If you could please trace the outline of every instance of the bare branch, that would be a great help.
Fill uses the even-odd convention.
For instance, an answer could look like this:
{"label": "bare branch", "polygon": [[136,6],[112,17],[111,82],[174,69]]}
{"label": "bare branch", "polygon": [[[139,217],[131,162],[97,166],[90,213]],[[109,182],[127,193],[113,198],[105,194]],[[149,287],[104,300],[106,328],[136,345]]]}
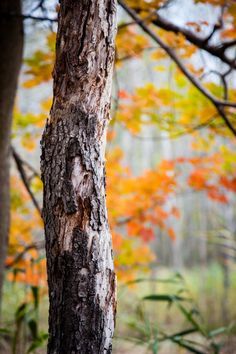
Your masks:
{"label": "bare branch", "polygon": [[41,217],[41,209],[29,185],[28,179],[23,166],[24,163],[19,155],[13,147],[11,147],[12,153],[12,155],[14,159],[18,170],[23,183],[37,211],[38,211],[40,215]]}
{"label": "bare branch", "polygon": [[45,0],[39,0],[38,4],[33,8],[32,7],[31,13],[35,12],[36,10],[41,9],[43,13],[45,11],[45,7],[44,6]]}
{"label": "bare branch", "polygon": [[58,22],[57,18],[49,18],[45,16],[34,16],[30,14],[22,14],[10,12],[8,13],[1,13],[1,17],[19,17],[25,19],[23,20],[31,19],[37,21],[43,21],[54,22]]}
{"label": "bare branch", "polygon": [[[22,165],[26,166],[32,173],[34,175],[30,178],[34,177],[38,177],[37,178],[41,179],[40,174],[29,162],[25,160],[20,156],[19,157],[19,153],[18,152],[18,156],[21,160]],[[15,151],[14,147],[12,146],[11,148]]]}
{"label": "bare branch", "polygon": [[228,48],[236,45],[236,39],[231,41],[225,42],[221,45],[221,48],[225,49],[224,50],[228,49]]}

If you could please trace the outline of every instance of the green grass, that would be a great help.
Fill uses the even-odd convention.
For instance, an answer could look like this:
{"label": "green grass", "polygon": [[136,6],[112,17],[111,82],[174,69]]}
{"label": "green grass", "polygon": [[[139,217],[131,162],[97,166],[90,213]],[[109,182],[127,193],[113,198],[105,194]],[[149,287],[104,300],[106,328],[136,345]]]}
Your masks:
{"label": "green grass", "polygon": [[[231,265],[230,274],[230,288],[226,291],[223,286],[223,273],[221,268],[217,264],[213,264],[206,268],[195,268],[183,271],[181,274],[184,280],[173,283],[162,282],[159,280],[173,278],[174,274],[168,269],[160,268],[155,271],[155,278],[160,279],[155,282],[142,282],[135,284],[124,285],[120,283],[118,289],[118,307],[116,328],[113,354],[129,353],[134,354],[153,353],[158,349],[158,354],[167,354],[188,353],[188,351],[180,351],[178,347],[168,342],[164,344],[155,342],[156,335],[162,332],[169,334],[175,333],[190,327],[189,323],[177,307],[166,302],[154,301],[142,301],[142,297],[152,294],[175,294],[182,288],[187,288],[189,293],[180,293],[180,296],[188,296],[194,299],[194,301],[201,314],[203,324],[208,331],[227,325],[232,324],[236,322],[236,308],[235,304],[236,284],[236,280],[235,265]],[[26,301],[30,300],[30,289],[26,286],[17,283],[13,284],[6,281],[4,290],[3,315],[3,326],[11,331],[14,331],[15,325],[15,314],[19,305]],[[40,298],[38,313],[38,322],[40,331],[47,332],[48,301],[45,295]],[[140,274],[138,278],[150,278],[150,274],[146,273]],[[38,350],[35,353],[45,353],[45,346]],[[148,348],[147,344],[151,337],[153,348]],[[235,334],[233,328],[230,336],[234,339]],[[23,339],[30,340],[29,332]],[[199,340],[199,335],[194,336]],[[10,353],[10,351],[5,351],[5,353]],[[21,354],[20,350],[17,353]],[[24,331],[27,333],[28,329]]]}
{"label": "green grass", "polygon": [[[140,303],[141,298],[149,294],[173,294],[181,288],[181,284],[172,284],[157,282],[155,283],[151,282],[137,284],[135,287],[120,286],[118,294],[118,313],[114,354],[122,353],[124,337],[131,341],[135,339],[140,340],[144,346],[148,339],[147,333],[151,331],[148,327],[155,327],[159,330],[169,334],[178,332],[189,327],[189,324],[176,306],[170,306],[166,303],[158,302]],[[207,331],[214,330],[218,328],[232,324],[232,338],[234,335],[234,329],[233,325],[236,321],[236,316],[235,295],[236,285],[235,266],[231,266],[230,275],[230,286],[226,293],[223,286],[223,273],[221,269],[218,265],[214,264],[209,267],[204,269],[197,268],[186,270],[181,273],[184,279],[183,287],[186,287],[189,291],[190,297],[193,298],[200,313],[202,318],[202,322]],[[173,353],[179,353],[178,347],[166,343],[160,346],[159,353]],[[156,279],[164,279],[172,277],[173,273],[167,269],[158,269],[156,272]],[[137,348],[132,350],[130,347],[126,353],[136,353]],[[140,275],[148,278],[148,274]],[[146,353],[153,353],[150,350]]]}

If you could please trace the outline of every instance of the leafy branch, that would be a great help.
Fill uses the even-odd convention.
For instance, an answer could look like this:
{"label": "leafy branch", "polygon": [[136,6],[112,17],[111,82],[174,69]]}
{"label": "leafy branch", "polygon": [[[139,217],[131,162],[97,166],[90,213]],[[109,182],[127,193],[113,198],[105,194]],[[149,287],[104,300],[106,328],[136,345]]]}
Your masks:
{"label": "leafy branch", "polygon": [[225,112],[224,107],[236,108],[236,103],[227,101],[225,100],[221,100],[216,97],[202,85],[198,79],[193,75],[191,73],[182,62],[178,57],[173,49],[171,48],[165,43],[162,40],[153,30],[148,27],[142,19],[138,16],[136,12],[127,5],[123,0],[119,0],[119,3],[122,7],[129,15],[143,30],[146,33],[164,50],[175,63],[181,71],[196,88],[213,104],[221,117],[224,121],[226,125],[236,137],[236,128],[232,124],[227,116]]}

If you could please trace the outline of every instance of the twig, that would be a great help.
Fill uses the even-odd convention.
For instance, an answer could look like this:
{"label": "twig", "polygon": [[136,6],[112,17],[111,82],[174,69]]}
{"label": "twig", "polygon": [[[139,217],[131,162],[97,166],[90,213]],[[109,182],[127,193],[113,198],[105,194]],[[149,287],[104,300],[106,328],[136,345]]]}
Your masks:
{"label": "twig", "polygon": [[231,40],[233,41],[230,41],[222,43],[221,48],[223,48],[225,50],[232,46],[235,46],[236,44],[236,40]]}
{"label": "twig", "polygon": [[43,13],[45,10],[44,4],[45,0],[39,0],[38,4],[31,10],[31,13],[35,12],[36,10],[41,9]]}
{"label": "twig", "polygon": [[20,253],[16,255],[16,256],[10,263],[6,264],[5,268],[8,269],[12,267],[20,261],[24,257],[25,253],[32,249],[38,249],[36,250],[43,249],[44,249],[45,245],[45,242],[43,241],[39,243],[33,243],[26,246],[25,247]]}
{"label": "twig", "polygon": [[11,147],[12,153],[12,155],[14,159],[18,170],[21,177],[23,183],[36,209],[40,215],[41,217],[41,209],[29,185],[26,173],[25,172],[23,165],[24,164],[20,156],[19,155],[13,147]]}
{"label": "twig", "polygon": [[[28,162],[25,160],[20,156],[19,157],[19,153],[17,153],[19,158],[20,158],[22,164],[26,166],[33,174],[33,176],[38,178],[41,179],[39,172]],[[15,152],[15,149],[12,145],[11,147]]]}
{"label": "twig", "polygon": [[1,12],[0,17],[14,17],[23,18],[24,20],[31,19],[37,21],[45,21],[54,22],[58,22],[57,18],[49,18],[45,16],[34,16],[30,14],[23,14],[11,12],[7,13],[2,13]]}

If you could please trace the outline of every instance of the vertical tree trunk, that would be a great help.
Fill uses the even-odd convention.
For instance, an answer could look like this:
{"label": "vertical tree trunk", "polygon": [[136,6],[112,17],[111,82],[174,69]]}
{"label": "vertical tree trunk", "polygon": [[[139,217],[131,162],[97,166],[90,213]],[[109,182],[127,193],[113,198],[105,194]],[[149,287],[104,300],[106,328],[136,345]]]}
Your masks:
{"label": "vertical tree trunk", "polygon": [[13,16],[13,14],[21,14],[21,0],[1,0],[0,3],[0,304],[1,304],[4,275],[4,266],[7,253],[9,226],[10,214],[10,195],[9,184],[10,162],[10,141],[12,118],[12,113],[17,86],[17,82],[22,60],[23,44],[23,27],[22,18],[19,16]]}
{"label": "vertical tree trunk", "polygon": [[115,296],[115,277],[113,266],[111,239],[108,225],[105,198],[104,153],[106,128],[109,118],[111,84],[114,54],[115,16],[116,10],[115,0],[61,0],[56,48],[56,61],[54,71],[54,99],[49,118],[42,139],[42,153],[41,164],[44,187],[44,201],[43,214],[45,226],[50,307],[49,314],[49,331],[48,354],[90,354],[111,353],[111,341],[113,333],[116,301]]}

